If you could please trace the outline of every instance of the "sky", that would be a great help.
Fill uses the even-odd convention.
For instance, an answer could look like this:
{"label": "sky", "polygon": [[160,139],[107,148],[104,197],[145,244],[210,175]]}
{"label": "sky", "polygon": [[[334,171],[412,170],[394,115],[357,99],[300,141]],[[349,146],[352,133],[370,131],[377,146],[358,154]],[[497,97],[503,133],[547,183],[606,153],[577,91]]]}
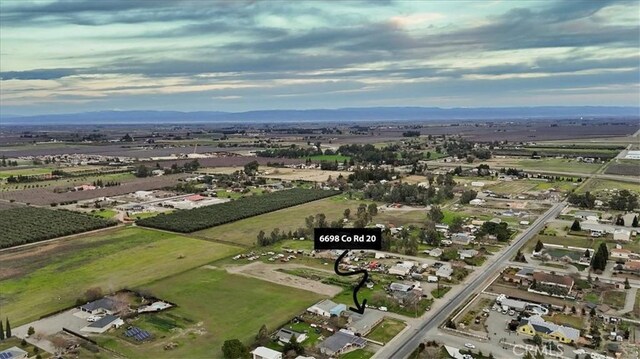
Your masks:
{"label": "sky", "polygon": [[239,1],[111,0],[46,1],[0,0],[0,112],[20,115],[112,110],[245,111],[263,109],[294,109],[391,106],[464,107],[551,106],[599,105],[640,106],[640,2],[603,0],[537,1],[318,1]]}

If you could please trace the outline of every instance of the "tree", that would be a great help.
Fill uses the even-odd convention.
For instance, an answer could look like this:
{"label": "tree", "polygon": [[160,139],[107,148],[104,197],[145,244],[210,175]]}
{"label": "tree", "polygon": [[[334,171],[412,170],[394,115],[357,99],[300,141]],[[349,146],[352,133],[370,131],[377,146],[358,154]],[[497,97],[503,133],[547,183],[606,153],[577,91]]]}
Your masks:
{"label": "tree", "polygon": [[133,139],[127,132],[121,139],[122,142],[133,142]]}
{"label": "tree", "polygon": [[1,320],[0,321],[0,340],[4,340],[5,338],[5,333],[3,324]]}
{"label": "tree", "polygon": [[343,215],[345,219],[349,219],[350,217],[351,211],[348,207],[346,210],[345,208]]}
{"label": "tree", "polygon": [[236,359],[245,357],[248,353],[247,349],[241,341],[237,339],[230,339],[232,340],[227,340],[223,343],[222,350],[225,359]]}
{"label": "tree", "polygon": [[575,219],[571,227],[571,230],[574,231],[581,231],[581,226],[579,221],[577,220],[579,219]]}
{"label": "tree", "polygon": [[244,165],[244,173],[249,176],[254,176],[257,172],[259,168],[259,164],[258,162],[254,160]]}
{"label": "tree", "polygon": [[103,297],[103,292],[101,288],[99,287],[92,287],[88,289],[85,292],[84,296],[87,301],[93,301]]}
{"label": "tree", "polygon": [[539,347],[542,345],[542,338],[539,334],[535,334],[533,337],[533,343]]}
{"label": "tree", "polygon": [[141,165],[137,167],[136,170],[134,174],[135,176],[141,178],[148,177],[150,173],[149,169],[144,165]]}
{"label": "tree", "polygon": [[35,334],[35,330],[33,326],[30,326],[28,329],[27,335],[28,334],[29,336],[33,336],[31,335]]}
{"label": "tree", "polygon": [[575,315],[577,312],[577,310],[575,306],[576,305],[572,306],[571,311],[571,313]]}
{"label": "tree", "polygon": [[268,341],[268,330],[265,324],[263,324],[260,328],[256,336],[256,341],[262,345],[266,344]]}
{"label": "tree", "polygon": [[295,353],[292,357],[298,356],[299,355],[303,355],[305,351],[304,348],[301,343],[298,342],[296,336],[292,335],[289,340],[289,342],[285,343],[285,344],[283,348],[283,352],[288,354],[291,351]]}
{"label": "tree", "polygon": [[440,223],[444,219],[444,215],[439,206],[432,206],[429,211],[429,217],[432,221],[436,223]]}
{"label": "tree", "polygon": [[638,221],[638,217],[639,216],[635,215],[632,222],[632,227],[638,227],[639,225]]}
{"label": "tree", "polygon": [[5,329],[6,337],[7,338],[11,338],[12,336],[10,323],[7,316],[6,321]]}
{"label": "tree", "polygon": [[627,278],[625,278],[625,283],[624,281],[625,289],[630,289],[631,287],[629,281],[629,279]]}
{"label": "tree", "polygon": [[592,269],[596,271],[603,271],[605,268],[609,257],[609,253],[605,243],[601,243],[596,253],[592,258],[591,265]]}
{"label": "tree", "polygon": [[539,240],[538,240],[535,247],[535,252],[539,252],[544,248],[544,244]]}
{"label": "tree", "polygon": [[375,203],[371,203],[367,208],[368,210],[368,214],[372,217],[377,215],[378,211],[377,206]]}
{"label": "tree", "polygon": [[262,230],[258,233],[257,238],[257,244],[260,246],[265,246],[269,244],[264,231]]}
{"label": "tree", "polygon": [[477,195],[477,192],[473,190],[467,190],[463,192],[460,198],[460,203],[464,204],[468,204],[471,200],[475,199]]}
{"label": "tree", "polygon": [[616,221],[616,225],[623,226],[625,225],[625,222],[623,217],[622,216],[618,216]]}

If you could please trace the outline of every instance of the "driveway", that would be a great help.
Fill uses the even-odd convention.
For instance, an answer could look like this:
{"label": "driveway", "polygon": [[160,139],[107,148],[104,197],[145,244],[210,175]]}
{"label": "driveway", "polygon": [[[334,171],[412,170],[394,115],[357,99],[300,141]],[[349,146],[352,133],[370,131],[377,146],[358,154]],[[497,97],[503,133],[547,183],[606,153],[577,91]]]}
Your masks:
{"label": "driveway", "polygon": [[58,314],[41,319],[13,329],[11,333],[20,338],[25,338],[28,332],[28,328],[32,326],[35,330],[35,334],[26,339],[28,342],[38,346],[51,353],[55,353],[55,348],[52,343],[48,340],[48,337],[61,331],[65,328],[78,332],[83,328],[89,324],[81,314],[79,309],[75,308]]}

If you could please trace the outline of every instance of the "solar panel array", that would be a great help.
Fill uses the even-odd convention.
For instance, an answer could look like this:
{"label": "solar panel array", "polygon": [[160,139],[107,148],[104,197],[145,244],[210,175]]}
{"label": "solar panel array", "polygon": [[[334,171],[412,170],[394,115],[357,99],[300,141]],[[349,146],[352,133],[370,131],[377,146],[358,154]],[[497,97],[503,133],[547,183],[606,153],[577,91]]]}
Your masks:
{"label": "solar panel array", "polygon": [[7,352],[4,352],[0,353],[0,359],[9,359],[13,357],[13,355],[11,353]]}
{"label": "solar panel array", "polygon": [[151,338],[151,334],[148,332],[139,328],[135,327],[132,327],[126,331],[125,334],[126,337],[131,337],[136,340],[139,341],[143,341],[148,339]]}

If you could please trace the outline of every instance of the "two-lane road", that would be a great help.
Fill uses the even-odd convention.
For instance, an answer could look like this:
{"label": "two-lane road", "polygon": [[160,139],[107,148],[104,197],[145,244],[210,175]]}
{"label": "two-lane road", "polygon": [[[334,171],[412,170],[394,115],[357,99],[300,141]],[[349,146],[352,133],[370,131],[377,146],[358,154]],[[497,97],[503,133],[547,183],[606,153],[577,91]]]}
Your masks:
{"label": "two-lane road", "polygon": [[436,313],[430,312],[412,328],[390,342],[375,354],[373,358],[392,358],[396,359],[407,358],[423,340],[431,338],[425,338],[427,332],[436,327],[443,321],[459,306],[466,300],[470,298],[486,282],[500,271],[503,265],[512,259],[519,248],[541,230],[547,221],[556,217],[564,208],[567,205],[564,202],[556,204],[535,221],[532,225],[516,238],[512,244],[496,257],[491,259],[488,263],[478,269],[481,273],[470,282],[463,288],[456,288],[453,290],[460,290]]}

